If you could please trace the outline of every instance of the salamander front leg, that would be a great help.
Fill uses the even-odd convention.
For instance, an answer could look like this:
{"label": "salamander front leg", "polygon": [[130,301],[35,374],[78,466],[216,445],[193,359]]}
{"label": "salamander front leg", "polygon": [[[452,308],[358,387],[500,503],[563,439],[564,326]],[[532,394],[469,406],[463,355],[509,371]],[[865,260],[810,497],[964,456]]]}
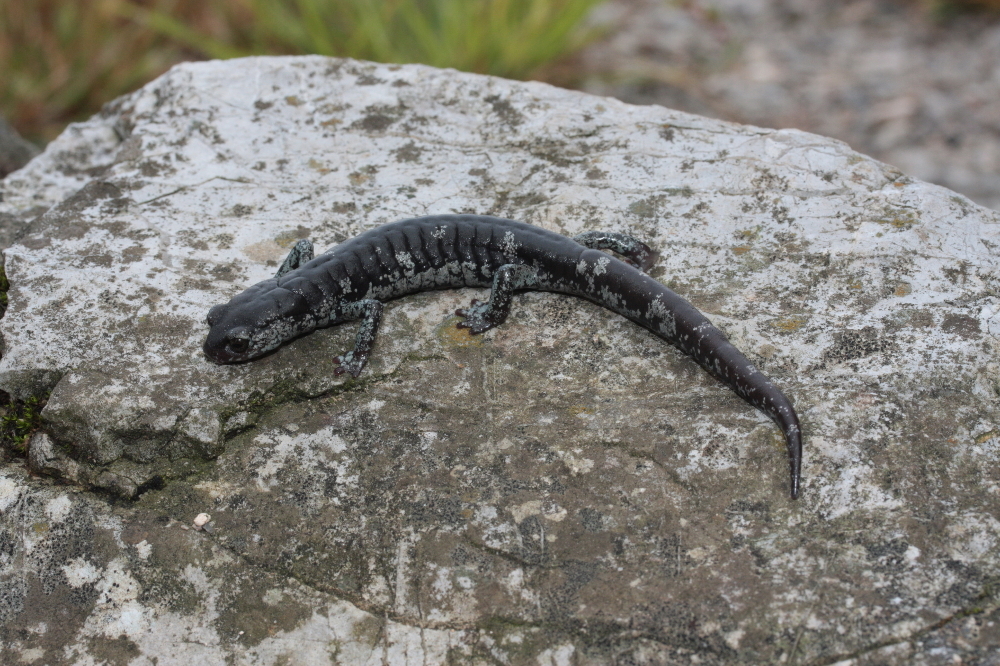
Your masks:
{"label": "salamander front leg", "polygon": [[306,239],[303,239],[296,242],[283,263],[275,275],[276,278],[281,277],[287,273],[298,268],[314,258],[314,248],[312,242]]}
{"label": "salamander front leg", "polygon": [[574,240],[588,248],[600,250],[611,250],[625,258],[626,262],[646,272],[655,265],[659,255],[646,244],[633,237],[619,233],[595,231],[588,231],[575,236]]}
{"label": "salamander front leg", "polygon": [[374,299],[366,299],[348,304],[343,308],[342,315],[343,319],[351,320],[362,319],[361,324],[356,337],[354,349],[334,358],[334,362],[340,366],[335,369],[335,374],[340,375],[348,371],[354,378],[358,377],[367,362],[377,334],[383,310],[383,303]]}
{"label": "salamander front leg", "polygon": [[457,324],[457,328],[468,328],[472,334],[479,334],[503,323],[508,316],[514,291],[530,289],[536,289],[538,285],[537,270],[529,266],[514,264],[507,264],[497,269],[493,277],[492,288],[489,300],[485,302],[473,300],[469,308],[456,310],[456,314],[464,319]]}

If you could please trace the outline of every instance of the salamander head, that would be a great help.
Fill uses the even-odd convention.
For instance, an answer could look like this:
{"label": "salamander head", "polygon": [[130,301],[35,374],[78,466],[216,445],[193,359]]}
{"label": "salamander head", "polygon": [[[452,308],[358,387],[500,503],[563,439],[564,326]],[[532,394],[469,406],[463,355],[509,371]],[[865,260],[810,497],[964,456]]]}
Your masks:
{"label": "salamander head", "polygon": [[210,311],[207,318],[210,330],[203,347],[204,352],[209,359],[220,364],[236,363],[255,359],[275,349],[284,343],[314,329],[316,324],[304,298],[299,294],[278,286],[275,278],[257,284],[231,299],[227,304],[214,306]]}

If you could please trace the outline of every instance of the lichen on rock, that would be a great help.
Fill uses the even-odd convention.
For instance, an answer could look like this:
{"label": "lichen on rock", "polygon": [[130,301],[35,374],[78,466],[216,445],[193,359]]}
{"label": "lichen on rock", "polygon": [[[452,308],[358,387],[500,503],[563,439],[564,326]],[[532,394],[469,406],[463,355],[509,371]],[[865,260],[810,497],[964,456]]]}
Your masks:
{"label": "lichen on rock", "polygon": [[[838,658],[916,664],[934,648],[983,655],[997,645],[1000,511],[997,337],[1000,333],[999,216],[819,136],[728,124],[656,107],[640,107],[545,86],[426,68],[308,57],[184,64],[56,140],[41,156],[0,183],[0,212],[25,224],[6,256],[10,307],[1,322],[0,388],[21,399],[51,391],[39,430],[28,443],[28,468],[75,484],[55,486],[9,466],[0,473],[0,527],[12,548],[0,551],[1,660],[278,663],[293,657],[309,663],[831,663]],[[335,376],[333,358],[351,345],[353,326],[318,331],[250,365],[215,366],[201,354],[208,309],[274,272],[295,239],[309,236],[321,250],[373,226],[405,217],[469,211],[518,219],[566,234],[603,229],[633,234],[661,253],[653,275],[697,305],[794,400],[806,433],[802,499],[788,500],[784,446],[773,424],[660,339],[587,301],[549,294],[518,295],[507,324],[476,338],[454,328],[454,312],[483,291],[427,292],[389,304],[371,363],[357,380]],[[211,531],[185,529],[201,513],[211,514]],[[93,488],[135,500],[107,502]]]}

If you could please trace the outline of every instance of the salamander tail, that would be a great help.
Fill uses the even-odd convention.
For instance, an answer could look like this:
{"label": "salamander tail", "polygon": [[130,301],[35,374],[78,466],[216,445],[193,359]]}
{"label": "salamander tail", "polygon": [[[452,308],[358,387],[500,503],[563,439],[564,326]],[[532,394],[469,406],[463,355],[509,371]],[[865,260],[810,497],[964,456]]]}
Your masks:
{"label": "salamander tail", "polygon": [[791,498],[796,499],[799,497],[800,489],[801,467],[802,459],[802,449],[801,432],[796,423],[794,430],[785,430],[785,434],[789,457],[791,480]]}

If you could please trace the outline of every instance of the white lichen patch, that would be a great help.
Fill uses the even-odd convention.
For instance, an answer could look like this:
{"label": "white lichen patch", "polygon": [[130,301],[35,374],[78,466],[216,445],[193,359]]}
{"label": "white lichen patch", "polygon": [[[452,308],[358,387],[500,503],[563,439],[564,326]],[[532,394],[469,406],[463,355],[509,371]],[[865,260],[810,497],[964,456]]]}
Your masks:
{"label": "white lichen patch", "polygon": [[562,448],[557,451],[559,456],[566,464],[573,475],[585,474],[594,469],[595,463],[593,459],[582,456],[582,449],[566,450]]}
{"label": "white lichen patch", "polygon": [[69,514],[71,507],[71,501],[67,495],[61,495],[48,501],[45,506],[45,513],[48,519],[54,522],[59,522],[65,519]]}
{"label": "white lichen patch", "polygon": [[291,435],[278,431],[261,432],[254,440],[259,445],[255,475],[256,488],[266,492],[280,484],[279,477],[285,469],[290,467],[296,470],[301,484],[323,483],[316,475],[318,466],[322,465],[335,474],[337,484],[347,490],[357,482],[357,475],[350,473],[351,462],[349,458],[340,459],[348,447],[331,426],[315,432],[302,432]]}
{"label": "white lichen patch", "polygon": [[102,576],[103,570],[99,568],[84,558],[78,558],[65,564],[62,569],[68,583],[71,587],[78,588],[84,585],[93,583],[99,580]]}
{"label": "white lichen patch", "polygon": [[0,512],[6,512],[11,505],[15,503],[20,496],[23,488],[18,484],[16,480],[5,475],[0,470]]}

